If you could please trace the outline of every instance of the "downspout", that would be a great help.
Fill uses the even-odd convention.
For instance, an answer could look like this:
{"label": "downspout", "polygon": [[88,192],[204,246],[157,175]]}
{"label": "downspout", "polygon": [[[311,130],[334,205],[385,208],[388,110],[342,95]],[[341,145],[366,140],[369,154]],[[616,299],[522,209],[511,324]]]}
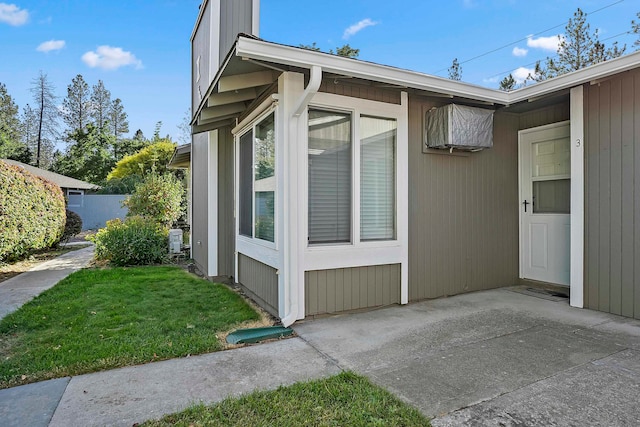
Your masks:
{"label": "downspout", "polygon": [[[292,230],[295,237],[293,241],[290,238],[292,231],[290,227],[284,226],[285,251],[284,262],[284,268],[287,273],[287,280],[285,283],[285,304],[289,304],[286,316],[281,319],[283,326],[288,327],[297,320],[299,312],[299,306],[298,302],[299,296],[298,287],[300,286],[299,281],[299,268],[298,249],[300,237],[297,230]],[[322,79],[322,67],[314,65],[310,70],[310,78],[307,86],[300,97],[293,111],[291,118],[295,123],[292,127],[295,131],[295,138],[300,134],[300,127],[299,118],[314,95],[318,92]],[[286,192],[289,196],[289,203],[293,199],[291,189],[292,185],[298,185],[298,182],[292,183],[291,180],[287,180],[287,190]],[[300,218],[296,219],[296,226]],[[296,162],[297,158],[292,160]]]}

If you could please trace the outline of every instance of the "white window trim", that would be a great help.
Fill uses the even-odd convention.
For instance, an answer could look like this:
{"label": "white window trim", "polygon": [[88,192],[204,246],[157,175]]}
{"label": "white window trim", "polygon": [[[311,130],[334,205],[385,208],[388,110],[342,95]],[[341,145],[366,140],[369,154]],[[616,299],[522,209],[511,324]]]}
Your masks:
{"label": "white window trim", "polygon": [[[400,104],[393,104],[325,93],[317,93],[309,104],[309,109],[322,109],[349,112],[355,117],[363,115],[397,120],[397,135],[395,159],[396,177],[396,240],[360,241],[360,147],[354,148],[361,143],[359,139],[360,130],[353,119],[352,194],[352,239],[351,243],[312,245],[308,245],[308,126],[305,131],[305,147],[300,152],[298,161],[302,166],[298,202],[298,206],[302,228],[306,232],[300,238],[304,240],[301,256],[303,271],[391,264],[401,264],[401,304],[408,303],[408,106],[407,95],[403,91]],[[308,123],[308,109],[300,118],[304,123]]]}
{"label": "white window trim", "polygon": [[[255,132],[255,127],[268,116],[273,113],[274,115],[274,130],[276,142],[275,147],[275,170],[274,175],[277,184],[278,182],[280,173],[278,159],[279,152],[278,143],[279,138],[277,125],[278,117],[278,113],[275,103],[234,134],[234,161],[235,165],[234,182],[234,205],[236,253],[236,278],[238,274],[237,268],[238,264],[237,259],[237,254],[241,253],[260,262],[275,268],[279,268],[278,252],[280,243],[279,238],[280,217],[279,200],[282,196],[278,194],[280,187],[276,184],[274,199],[274,242],[270,242],[262,239],[255,238],[255,191],[252,190],[252,203],[253,207],[252,218],[252,237],[241,235],[239,229],[240,225],[239,218],[239,185],[240,161],[239,157],[240,137],[252,130]],[[255,157],[254,141],[252,141],[252,163]],[[252,178],[255,182],[255,177],[253,173]],[[252,189],[255,188],[252,184]]]}
{"label": "white window trim", "polygon": [[[73,189],[69,190],[68,188],[67,193],[67,199],[68,203],[67,207],[83,207],[84,195],[85,195],[84,190],[78,189]],[[78,196],[82,196],[80,200],[80,204],[73,204],[69,203],[69,196],[72,196],[70,195]],[[71,194],[72,192],[76,194]]]}

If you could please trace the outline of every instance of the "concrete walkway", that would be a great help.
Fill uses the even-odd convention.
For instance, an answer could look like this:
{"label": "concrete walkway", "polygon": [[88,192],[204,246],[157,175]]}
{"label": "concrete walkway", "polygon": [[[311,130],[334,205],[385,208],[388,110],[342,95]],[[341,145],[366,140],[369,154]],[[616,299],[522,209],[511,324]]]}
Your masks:
{"label": "concrete walkway", "polygon": [[74,251],[69,252],[54,259],[39,264],[28,271],[3,282],[0,282],[0,319],[11,313],[30,300],[44,291],[52,287],[61,280],[76,271],[87,266],[93,257],[94,247],[92,246]]}
{"label": "concrete walkway", "polygon": [[297,323],[295,329],[300,337],[209,354],[36,383],[0,391],[0,418],[3,426],[104,426],[128,426],[180,410],[194,403],[214,403],[230,396],[335,374],[342,369],[349,369],[367,376],[434,419],[433,426],[476,425],[516,426],[525,425],[640,425],[640,322],[598,312],[570,308],[564,299],[530,292],[521,287],[470,294],[363,313],[343,315]]}
{"label": "concrete walkway", "polygon": [[569,307],[566,300],[529,291],[524,288],[512,288],[469,294],[358,314],[344,315],[300,323],[294,328],[301,337],[344,369],[349,369],[364,375],[416,407],[428,417],[437,417],[431,422],[435,426],[515,426],[584,425],[639,426],[640,420],[640,322],[608,314]]}

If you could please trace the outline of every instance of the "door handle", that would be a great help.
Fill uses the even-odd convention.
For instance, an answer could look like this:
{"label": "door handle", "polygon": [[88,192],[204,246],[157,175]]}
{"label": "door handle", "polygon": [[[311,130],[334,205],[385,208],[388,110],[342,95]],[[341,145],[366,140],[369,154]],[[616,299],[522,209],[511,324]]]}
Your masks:
{"label": "door handle", "polygon": [[526,200],[523,200],[525,201],[521,203],[524,205],[524,211],[526,214],[527,210],[527,206],[531,203]]}

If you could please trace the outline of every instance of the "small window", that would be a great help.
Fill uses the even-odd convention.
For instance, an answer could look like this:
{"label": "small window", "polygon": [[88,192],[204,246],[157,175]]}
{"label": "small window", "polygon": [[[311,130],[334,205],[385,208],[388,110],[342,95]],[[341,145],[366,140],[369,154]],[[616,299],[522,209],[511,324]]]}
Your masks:
{"label": "small window", "polygon": [[275,117],[272,113],[245,133],[239,137],[239,234],[245,236],[271,242],[275,242],[275,197],[276,187],[275,164]]}

